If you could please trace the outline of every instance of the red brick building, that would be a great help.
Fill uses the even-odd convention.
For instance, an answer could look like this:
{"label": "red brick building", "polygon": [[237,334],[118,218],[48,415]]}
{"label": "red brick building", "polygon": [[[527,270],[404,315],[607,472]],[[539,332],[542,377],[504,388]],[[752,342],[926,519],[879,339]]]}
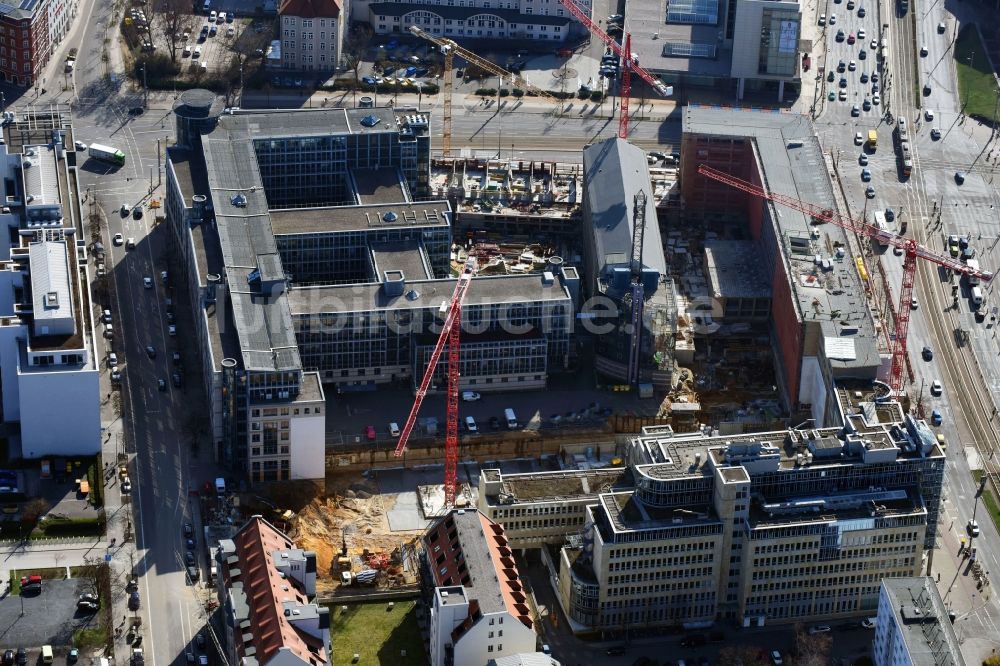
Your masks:
{"label": "red brick building", "polygon": [[33,86],[36,81],[41,84],[41,74],[51,54],[51,48],[48,22],[49,18],[49,0],[14,0],[14,2],[0,1],[0,75],[4,81],[23,86]]}

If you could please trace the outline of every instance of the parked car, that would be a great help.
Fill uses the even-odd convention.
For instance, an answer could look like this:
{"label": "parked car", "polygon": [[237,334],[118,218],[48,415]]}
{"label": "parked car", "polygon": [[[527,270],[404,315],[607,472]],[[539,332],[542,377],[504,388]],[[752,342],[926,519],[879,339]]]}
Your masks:
{"label": "parked car", "polygon": [[827,625],[813,625],[808,628],[808,634],[813,635],[824,633],[827,633],[831,631],[831,627]]}
{"label": "parked car", "polygon": [[365,429],[365,433],[366,439],[373,442],[376,438],[376,431],[374,426],[369,424]]}
{"label": "parked car", "polygon": [[941,413],[937,410],[933,410],[931,416],[931,421],[932,425],[936,426],[940,426],[943,422],[943,418]]}
{"label": "parked car", "polygon": [[140,600],[140,596],[138,590],[131,591],[128,601],[128,610],[135,611],[139,610],[141,601]]}
{"label": "parked car", "polygon": [[477,401],[481,399],[481,394],[477,392],[469,391],[462,391],[462,400],[468,402]]}

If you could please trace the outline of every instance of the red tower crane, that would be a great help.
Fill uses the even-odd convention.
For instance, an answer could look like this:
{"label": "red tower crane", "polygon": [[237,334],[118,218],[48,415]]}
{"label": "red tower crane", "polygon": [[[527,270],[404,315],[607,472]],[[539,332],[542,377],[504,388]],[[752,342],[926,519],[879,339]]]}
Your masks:
{"label": "red tower crane", "polygon": [[436,367],[447,344],[448,350],[446,434],[445,457],[445,507],[454,507],[457,488],[458,410],[458,395],[460,348],[461,309],[471,281],[477,270],[476,259],[470,259],[459,277],[450,301],[442,306],[442,310],[447,307],[445,319],[438,339],[429,360],[408,418],[401,431],[395,452],[395,457],[400,457],[405,450],[409,436],[415,426],[417,415],[431,383]]}
{"label": "red tower crane", "polygon": [[668,86],[638,64],[637,58],[631,54],[631,33],[625,35],[624,48],[595,23],[591,19],[587,12],[577,4],[575,0],[560,0],[561,4],[579,21],[587,28],[590,33],[599,39],[621,59],[622,74],[619,130],[618,137],[627,140],[629,125],[629,103],[631,83],[631,72],[635,73],[653,88],[660,96],[665,97],[672,95],[673,91],[672,87]]}
{"label": "red tower crane", "polygon": [[892,390],[898,393],[902,388],[907,349],[907,332],[911,309],[911,303],[917,259],[927,260],[953,271],[988,281],[993,278],[993,273],[974,269],[954,258],[931,250],[908,238],[879,228],[871,224],[840,215],[831,209],[824,208],[781,194],[770,192],[759,186],[703,164],[698,167],[698,172],[702,175],[745,192],[807,214],[814,224],[829,222],[848,231],[874,239],[880,243],[899,248],[904,252],[903,276],[898,310],[896,316],[896,328],[892,348],[892,361],[889,383]]}

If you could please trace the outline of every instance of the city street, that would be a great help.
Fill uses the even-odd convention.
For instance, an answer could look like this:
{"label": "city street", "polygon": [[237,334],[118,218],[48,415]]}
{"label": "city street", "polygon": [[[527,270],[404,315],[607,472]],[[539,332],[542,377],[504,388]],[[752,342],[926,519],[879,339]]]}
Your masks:
{"label": "city street", "polygon": [[[830,156],[851,216],[871,221],[874,210],[895,209],[894,231],[914,238],[935,251],[947,253],[948,234],[967,235],[984,270],[998,270],[993,248],[997,239],[995,207],[1000,204],[987,159],[994,137],[989,129],[962,118],[951,49],[957,24],[941,2],[898,16],[896,2],[858,3],[870,9],[865,20],[846,10],[848,0],[830,1],[816,11],[837,15],[837,24],[826,28],[826,68],[835,70],[840,62],[856,61],[857,71],[835,72],[833,83],[824,77],[820,92],[822,112],[816,123],[817,136]],[[996,391],[990,390],[1000,385],[1000,367],[995,329],[988,320],[976,323],[967,285],[928,262],[918,262],[915,295],[918,304],[911,317],[907,338],[914,375],[910,391],[923,413],[936,409],[944,416],[940,430],[949,444],[944,506],[931,574],[941,575],[941,593],[960,617],[960,635],[968,661],[975,661],[1000,646],[997,638],[1000,610],[994,598],[982,597],[965,575],[954,575],[959,568],[958,544],[974,511],[976,488],[969,468],[980,469],[979,451],[990,451],[1000,440],[994,423]],[[872,99],[871,84],[861,85],[861,71],[874,72],[870,40],[881,35],[887,22],[888,53],[881,69],[882,105],[852,116],[852,106]],[[997,572],[1000,543],[994,526],[980,505],[977,514],[982,532],[977,542],[987,570]],[[904,257],[883,248],[874,252],[885,273],[894,307],[911,307],[897,304]],[[903,176],[894,145],[893,128],[899,116],[907,119],[914,167],[909,179]],[[856,132],[865,136],[870,128],[878,130],[878,149],[866,152],[875,198],[866,198]],[[832,90],[839,94],[841,76],[847,79],[847,101],[828,101],[826,95]],[[949,5],[948,10],[970,13],[962,19],[973,22],[977,4]],[[929,386],[937,379],[945,386],[941,397],[930,396]],[[855,34],[856,44],[836,40],[837,30]],[[927,344],[936,353],[929,363],[920,358],[920,349]],[[941,140],[931,139],[931,127],[941,128]],[[956,182],[956,171],[966,174],[963,185]],[[952,299],[952,285],[959,286],[957,302]],[[857,39],[858,28],[866,29],[866,39]],[[869,50],[865,61],[859,58],[860,49]],[[885,111],[893,112],[893,123],[886,121]],[[876,278],[875,291],[882,292],[880,279]],[[938,24],[944,22],[946,30],[940,34]]]}
{"label": "city street", "polygon": [[[122,433],[133,476],[134,542],[112,553],[116,574],[123,576],[132,565],[139,576],[146,657],[150,666],[178,662],[205,621],[204,603],[211,591],[186,579],[181,524],[198,519],[191,493],[216,475],[210,441],[193,446],[185,432],[194,406],[204,405],[193,348],[184,344],[189,307],[174,302],[179,337],[167,336],[167,297],[182,298],[186,290],[168,292],[160,271],[175,275],[166,229],[156,226],[150,201],[162,197],[162,152],[173,136],[172,93],[143,94],[127,86],[113,35],[107,64],[102,56],[105,31],[115,32],[110,4],[81,0],[77,22],[51,59],[45,94],[2,87],[8,105],[72,103],[77,139],[115,146],[126,153],[125,166],[115,169],[91,159],[79,170],[86,214],[96,200],[117,300],[97,305],[112,309],[117,331],[113,348],[123,360],[123,418],[116,419],[110,400],[105,403],[106,460],[114,460]],[[968,235],[985,270],[999,270],[995,207],[1000,205],[993,179],[992,132],[961,116],[950,49],[957,26],[940,2],[898,21],[892,2],[868,3],[865,19],[846,9],[849,0],[829,0],[815,11],[837,16],[837,24],[826,26],[815,130],[837,173],[851,216],[864,217],[890,206],[896,211],[895,228],[941,251],[949,234]],[[944,396],[924,399],[922,407],[944,413],[942,431],[949,443],[945,506],[931,573],[940,574],[942,594],[959,615],[968,656],[986,654],[999,645],[1000,608],[992,597],[981,597],[962,572],[957,543],[975,509],[983,530],[978,542],[987,569],[1000,572],[1000,536],[977,502],[970,468],[978,466],[978,452],[1000,442],[993,403],[1000,387],[1000,347],[990,321],[976,322],[963,284],[957,309],[952,304],[950,277],[931,266],[920,266],[916,291],[920,304],[911,321],[909,336],[915,391],[938,378],[945,384]],[[616,134],[615,99],[598,104],[571,99],[559,110],[538,99],[482,100],[474,95],[455,94],[452,146],[466,156],[579,161],[581,146]],[[679,149],[680,112],[670,100],[635,100],[631,141],[644,148]],[[557,656],[567,663],[629,663],[642,654],[653,656],[679,639],[643,639],[617,661],[604,657],[604,647],[590,647],[569,638],[562,623],[542,623]],[[310,98],[292,93],[248,93],[240,100],[243,106],[337,106],[354,101],[351,93],[317,93]],[[898,169],[887,110],[912,122],[914,173],[905,180]],[[343,439],[351,437],[375,410],[372,394],[343,400]],[[875,196],[867,199],[854,133],[877,129],[879,147],[868,156]],[[855,656],[866,649],[871,634],[859,629],[839,633],[835,657]],[[740,634],[752,645],[791,647],[788,628],[769,628]],[[51,565],[51,554],[34,550],[3,553],[5,569]],[[400,94],[393,99],[396,106],[420,106],[439,117],[443,97]],[[889,40],[876,105],[870,77],[878,61],[871,40]],[[879,253],[891,290],[900,285],[902,259],[891,252]],[[181,389],[171,385],[171,351],[181,351],[190,378]],[[472,407],[482,418],[501,414],[508,401],[498,395]],[[532,570],[529,575],[547,609],[554,607],[544,575]],[[65,564],[108,545],[100,542],[66,549]],[[70,47],[80,49],[74,75],[62,76],[63,57]],[[595,3],[595,17],[621,11],[614,0]],[[579,411],[590,401],[567,395],[560,409]],[[918,349],[928,343],[937,353],[931,363],[920,362]],[[111,242],[116,232],[137,242],[132,251]],[[840,78],[846,79],[846,101],[828,101],[828,92],[840,93]],[[124,542],[125,521],[119,520],[108,535]],[[107,493],[107,509],[114,513],[120,501],[117,491]],[[121,215],[120,208],[142,205],[143,216]],[[855,44],[834,39],[839,29],[855,34]],[[531,399],[518,399],[511,404],[527,416]],[[586,55],[599,59],[604,47],[591,42]],[[979,8],[967,2],[947,9],[972,13]],[[382,410],[375,426],[383,435],[389,419]],[[390,416],[405,420],[404,396]],[[105,363],[101,393],[112,392]],[[116,600],[115,619],[124,614],[124,600]],[[934,121],[917,120],[928,108],[935,113]],[[930,139],[931,126],[941,128],[941,140]],[[125,663],[125,644],[118,642],[119,663]],[[960,187],[955,181],[956,170],[968,174]],[[716,649],[690,655],[714,657]],[[930,93],[916,95],[926,82]],[[912,20],[919,30],[914,44]],[[929,55],[916,55],[925,44]],[[846,72],[835,72],[841,59]]]}

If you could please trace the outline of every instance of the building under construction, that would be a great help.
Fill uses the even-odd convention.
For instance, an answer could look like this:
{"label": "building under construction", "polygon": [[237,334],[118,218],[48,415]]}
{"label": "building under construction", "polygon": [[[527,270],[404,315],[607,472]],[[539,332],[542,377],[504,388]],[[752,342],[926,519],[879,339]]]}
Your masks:
{"label": "building under construction", "polygon": [[[684,224],[703,238],[739,241],[735,244],[706,243],[701,251],[709,284],[704,293],[713,317],[713,332],[721,334],[715,324],[762,332],[762,343],[773,348],[774,380],[785,409],[805,411],[819,426],[838,423],[833,383],[846,378],[875,379],[888,365],[888,349],[881,337],[887,329],[870,304],[874,288],[860,276],[853,257],[861,254],[844,231],[832,225],[816,225],[808,214],[737,191],[697,173],[703,164],[769,189],[834,211],[838,208],[824,156],[809,119],[799,114],[690,106],[684,108],[680,182]],[[747,268],[734,274],[730,263]],[[749,269],[747,255],[754,257],[754,267]],[[766,308],[766,321],[759,321]]]}

